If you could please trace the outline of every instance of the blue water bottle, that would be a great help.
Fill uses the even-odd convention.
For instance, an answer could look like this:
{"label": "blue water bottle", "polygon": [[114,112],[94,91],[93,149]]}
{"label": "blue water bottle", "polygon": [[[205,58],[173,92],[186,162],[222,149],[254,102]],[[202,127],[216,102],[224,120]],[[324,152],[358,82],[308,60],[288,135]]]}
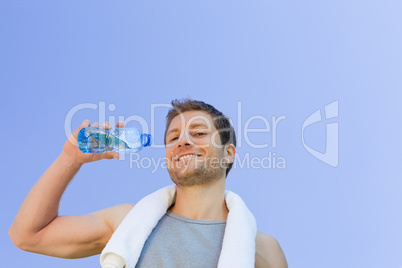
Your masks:
{"label": "blue water bottle", "polygon": [[152,136],[149,134],[145,134],[136,128],[130,127],[117,128],[114,130],[108,130],[98,127],[86,127],[81,129],[78,135],[77,141],[79,149],[84,153],[96,154],[108,151],[112,151],[122,153],[138,152],[144,147],[150,146],[152,142]]}

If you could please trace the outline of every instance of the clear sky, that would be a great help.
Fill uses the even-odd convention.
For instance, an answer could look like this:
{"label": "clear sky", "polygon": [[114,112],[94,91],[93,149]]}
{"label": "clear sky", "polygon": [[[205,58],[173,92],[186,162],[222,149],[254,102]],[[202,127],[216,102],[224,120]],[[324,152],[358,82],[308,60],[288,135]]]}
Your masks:
{"label": "clear sky", "polygon": [[82,120],[98,121],[126,119],[129,125],[145,128],[154,135],[155,145],[126,160],[105,160],[83,166],[63,196],[59,214],[84,214],[121,203],[137,203],[143,196],[172,183],[165,168],[157,161],[164,156],[163,141],[166,107],[172,99],[189,97],[210,103],[232,118],[238,136],[237,163],[227,177],[226,188],[240,195],[256,218],[258,229],[277,238],[285,252],[290,268],[333,267],[402,268],[402,176],[401,165],[402,137],[401,78],[402,68],[401,1],[395,1],[128,1],[13,1],[0,1],[0,94],[2,155],[0,246],[3,267],[99,267],[99,256],[75,260],[60,259],[21,251],[12,244],[7,233],[19,207],[32,186],[61,152],[68,130],[77,128]]}

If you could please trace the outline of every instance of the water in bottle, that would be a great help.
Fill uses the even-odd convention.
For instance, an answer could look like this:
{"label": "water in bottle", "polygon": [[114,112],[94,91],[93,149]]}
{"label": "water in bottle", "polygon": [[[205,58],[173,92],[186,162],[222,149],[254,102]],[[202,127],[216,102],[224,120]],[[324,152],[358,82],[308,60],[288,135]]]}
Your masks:
{"label": "water in bottle", "polygon": [[79,149],[84,153],[95,154],[104,152],[108,151],[112,151],[120,153],[125,153],[136,152],[140,151],[143,147],[150,146],[152,142],[152,138],[150,134],[145,134],[136,128],[130,127],[117,128],[114,130],[106,130],[102,128],[98,127],[86,127],[81,129],[78,135],[77,141]]}

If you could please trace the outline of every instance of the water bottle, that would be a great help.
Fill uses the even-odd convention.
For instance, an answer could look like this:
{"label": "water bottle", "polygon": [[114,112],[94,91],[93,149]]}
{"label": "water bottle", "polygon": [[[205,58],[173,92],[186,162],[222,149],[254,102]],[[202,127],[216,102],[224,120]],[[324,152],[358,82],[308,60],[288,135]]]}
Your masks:
{"label": "water bottle", "polygon": [[152,138],[150,134],[145,134],[136,128],[130,127],[117,128],[113,131],[114,130],[106,130],[102,128],[98,127],[86,127],[81,129],[78,135],[77,141],[79,149],[84,153],[95,154],[101,153],[107,151],[112,151],[122,153],[138,152],[144,147],[150,146],[152,142]]}

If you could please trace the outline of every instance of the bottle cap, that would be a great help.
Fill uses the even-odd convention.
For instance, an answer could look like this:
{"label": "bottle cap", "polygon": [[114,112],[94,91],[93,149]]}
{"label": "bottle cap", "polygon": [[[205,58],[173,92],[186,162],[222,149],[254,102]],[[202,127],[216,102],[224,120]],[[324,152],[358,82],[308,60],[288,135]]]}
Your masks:
{"label": "bottle cap", "polygon": [[151,134],[144,134],[147,140],[144,145],[144,147],[150,146],[152,144],[153,140]]}

